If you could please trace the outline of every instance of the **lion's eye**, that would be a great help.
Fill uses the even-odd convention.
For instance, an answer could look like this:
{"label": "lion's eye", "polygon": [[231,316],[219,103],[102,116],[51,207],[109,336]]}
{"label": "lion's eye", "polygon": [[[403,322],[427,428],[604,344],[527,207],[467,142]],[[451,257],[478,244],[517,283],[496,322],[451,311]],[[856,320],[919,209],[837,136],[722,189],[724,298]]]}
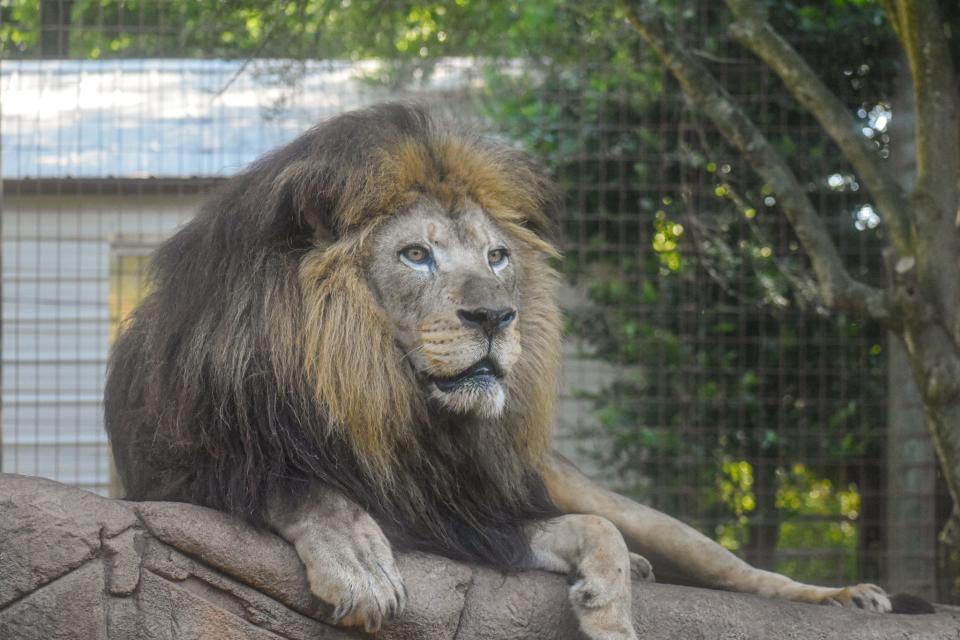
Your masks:
{"label": "lion's eye", "polygon": [[488,256],[488,261],[490,265],[495,271],[507,265],[508,257],[508,251],[503,248],[499,248],[489,251]]}
{"label": "lion's eye", "polygon": [[423,270],[429,270],[434,262],[430,250],[420,245],[411,245],[404,248],[400,252],[401,260],[414,269]]}

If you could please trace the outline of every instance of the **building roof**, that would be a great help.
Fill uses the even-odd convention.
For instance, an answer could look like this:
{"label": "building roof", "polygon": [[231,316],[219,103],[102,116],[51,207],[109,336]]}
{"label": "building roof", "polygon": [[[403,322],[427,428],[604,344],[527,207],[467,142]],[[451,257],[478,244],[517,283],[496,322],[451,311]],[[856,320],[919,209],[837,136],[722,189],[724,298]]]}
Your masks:
{"label": "building roof", "polygon": [[[323,118],[346,110],[397,96],[362,79],[376,68],[374,62],[263,60],[135,59],[92,61],[85,60],[5,61],[0,64],[0,147],[3,153],[0,174],[4,179],[213,178],[232,174],[266,151],[283,144]],[[439,66],[423,89],[430,91],[442,91],[464,86],[471,63],[465,60],[450,60]]]}

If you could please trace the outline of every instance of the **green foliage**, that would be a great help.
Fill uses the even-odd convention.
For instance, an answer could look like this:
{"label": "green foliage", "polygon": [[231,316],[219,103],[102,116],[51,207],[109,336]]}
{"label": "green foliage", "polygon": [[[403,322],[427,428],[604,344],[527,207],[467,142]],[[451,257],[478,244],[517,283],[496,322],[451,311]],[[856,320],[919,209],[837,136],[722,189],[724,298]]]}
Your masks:
{"label": "green foliage", "polygon": [[12,52],[29,51],[37,47],[39,35],[39,2],[35,0],[0,0],[0,54],[8,54]]}
{"label": "green foliage", "polygon": [[665,271],[664,275],[681,271],[683,264],[679,246],[684,230],[683,225],[668,218],[665,210],[658,210],[655,215],[654,220],[655,233],[653,239],[652,248],[658,256]]}
{"label": "green foliage", "polygon": [[[507,58],[562,54],[566,60],[576,60],[582,47],[590,47],[610,37],[610,23],[592,5],[550,0],[530,2],[487,0],[450,0],[433,2],[357,0],[76,0],[71,7],[71,55],[82,58],[156,56],[213,57],[245,57],[277,52],[284,57],[420,60],[449,56],[477,56]],[[4,50],[8,55],[33,55],[40,22],[39,0],[3,0]]]}
{"label": "green foliage", "polygon": [[[779,558],[775,569],[798,580],[815,582],[827,579],[849,582],[858,580],[856,556],[859,535],[858,524],[861,507],[860,495],[855,484],[839,489],[830,479],[819,476],[803,464],[797,463],[788,468],[778,469],[776,476],[776,506],[781,516],[777,534]],[[717,527],[716,536],[719,543],[733,551],[742,551],[749,538],[749,517],[755,512],[757,504],[753,480],[753,467],[748,461],[727,459],[723,463],[717,481],[717,497],[735,516]]]}
{"label": "green foliage", "polygon": [[[856,486],[837,487],[830,479],[819,477],[800,463],[778,472],[777,507],[784,515],[779,534],[779,548],[787,552],[777,564],[776,570],[803,580],[819,581],[826,577],[853,583],[859,578],[856,557],[858,542],[858,522],[861,512],[861,498]],[[788,552],[818,549],[816,556],[805,553],[793,559]]]}

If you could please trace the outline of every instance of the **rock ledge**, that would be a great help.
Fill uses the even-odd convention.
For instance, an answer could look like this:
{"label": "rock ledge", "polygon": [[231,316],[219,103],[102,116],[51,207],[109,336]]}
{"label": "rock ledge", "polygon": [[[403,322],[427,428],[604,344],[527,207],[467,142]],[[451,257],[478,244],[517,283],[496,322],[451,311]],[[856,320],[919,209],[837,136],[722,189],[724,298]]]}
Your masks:
{"label": "rock ledge", "polygon": [[[154,640],[336,639],[364,637],[358,632],[333,628],[319,621],[324,606],[309,595],[304,572],[293,549],[278,537],[255,531],[224,514],[191,505],[168,503],[134,503],[107,499],[45,479],[0,473],[0,638],[23,640],[87,640],[143,638]],[[489,570],[463,565],[433,556],[409,554],[398,559],[411,596],[405,617],[376,636],[387,640],[520,639],[575,639],[581,637],[567,602],[564,578],[537,571],[506,577]],[[664,585],[636,585],[634,591],[635,624],[641,638],[754,638],[931,639],[960,637],[960,609],[944,608],[934,616],[879,615],[799,604],[745,595]]]}

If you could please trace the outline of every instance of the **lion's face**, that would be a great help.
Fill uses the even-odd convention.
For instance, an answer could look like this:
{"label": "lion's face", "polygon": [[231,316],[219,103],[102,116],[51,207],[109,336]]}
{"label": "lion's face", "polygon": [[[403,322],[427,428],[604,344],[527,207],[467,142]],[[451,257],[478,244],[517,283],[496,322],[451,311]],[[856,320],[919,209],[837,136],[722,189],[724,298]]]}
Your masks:
{"label": "lion's face", "polygon": [[395,339],[427,395],[440,406],[461,414],[496,417],[504,411],[510,373],[521,354],[518,284],[522,268],[520,247],[475,203],[468,199],[447,211],[436,200],[424,195],[411,208],[387,221],[374,233],[367,275],[371,289],[395,328]]}

